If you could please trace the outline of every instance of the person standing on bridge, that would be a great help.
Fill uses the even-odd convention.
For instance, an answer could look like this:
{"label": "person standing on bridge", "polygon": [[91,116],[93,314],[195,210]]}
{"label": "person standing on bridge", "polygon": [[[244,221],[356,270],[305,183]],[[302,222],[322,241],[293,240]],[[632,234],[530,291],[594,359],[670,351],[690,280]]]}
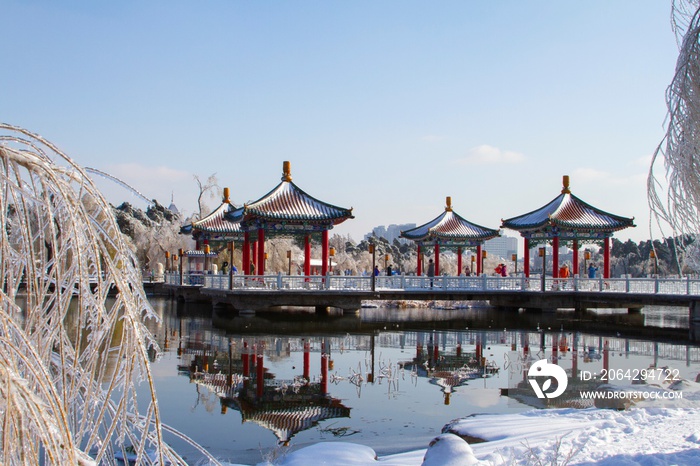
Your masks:
{"label": "person standing on bridge", "polygon": [[594,263],[591,263],[588,268],[588,278],[592,279],[595,278],[598,268],[597,267],[596,268]]}

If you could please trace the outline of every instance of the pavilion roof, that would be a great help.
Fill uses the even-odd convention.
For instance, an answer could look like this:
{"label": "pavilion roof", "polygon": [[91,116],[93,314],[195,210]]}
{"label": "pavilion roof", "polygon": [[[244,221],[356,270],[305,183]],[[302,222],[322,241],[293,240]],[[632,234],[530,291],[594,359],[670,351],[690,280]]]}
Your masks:
{"label": "pavilion roof", "polygon": [[634,227],[634,218],[628,218],[608,213],[589,204],[572,194],[569,189],[568,176],[565,176],[563,188],[561,194],[544,206],[526,214],[508,219],[502,221],[502,228],[507,228],[522,232],[546,231],[556,228],[561,231],[581,232],[589,234],[594,233],[609,233],[630,227]]}
{"label": "pavilion roof", "polygon": [[227,214],[227,219],[244,224],[264,223],[337,225],[350,218],[354,218],[352,210],[340,207],[318,200],[308,194],[291,181],[291,175],[289,171],[289,163],[285,162],[282,182],[271,191],[258,200],[249,203]]}
{"label": "pavilion roof", "polygon": [[401,237],[420,242],[435,242],[461,244],[478,244],[489,239],[499,236],[498,230],[487,228],[468,221],[453,211],[451,205],[451,198],[447,197],[447,205],[443,213],[431,221],[427,223],[414,228],[401,232]]}
{"label": "pavilion roof", "polygon": [[228,219],[227,215],[236,210],[237,207],[230,203],[228,192],[228,188],[224,188],[224,198],[222,202],[216,209],[206,216],[189,224],[182,227],[180,232],[184,234],[195,234],[199,232],[213,236],[235,238],[244,234],[239,223]]}

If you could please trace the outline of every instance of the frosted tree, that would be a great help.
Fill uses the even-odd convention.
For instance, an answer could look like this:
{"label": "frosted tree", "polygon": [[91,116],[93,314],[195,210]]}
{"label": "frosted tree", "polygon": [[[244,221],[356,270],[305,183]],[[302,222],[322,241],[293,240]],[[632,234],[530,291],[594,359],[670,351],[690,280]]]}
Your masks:
{"label": "frosted tree", "polygon": [[[697,0],[675,0],[672,4],[672,24],[679,47],[679,54],[673,79],[667,90],[667,101],[668,111],[666,135],[654,154],[647,182],[650,208],[657,223],[663,229],[663,224],[668,224],[673,230],[675,236],[686,235],[697,236],[700,231],[700,157],[698,153],[700,149],[700,100],[697,95],[700,84],[700,19]],[[654,175],[655,163],[663,159],[665,170],[665,180],[661,181]]]}
{"label": "frosted tree", "polygon": [[[159,352],[153,337],[144,325],[145,319],[157,319],[143,291],[139,269],[117,226],[108,204],[83,169],[49,142],[21,128],[0,123],[0,222],[2,226],[0,248],[0,373],[0,464],[116,464],[115,454],[134,454],[138,464],[185,464],[184,460],[168,446],[163,437],[169,430],[162,424],[149,364],[148,351]],[[117,290],[116,297],[107,297],[110,290]],[[146,384],[147,390],[137,389],[138,384]]]}

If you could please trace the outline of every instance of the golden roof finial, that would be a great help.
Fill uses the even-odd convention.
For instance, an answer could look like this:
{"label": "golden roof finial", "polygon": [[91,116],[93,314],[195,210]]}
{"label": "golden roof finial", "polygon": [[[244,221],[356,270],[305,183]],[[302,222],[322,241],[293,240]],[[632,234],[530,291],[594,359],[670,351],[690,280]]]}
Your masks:
{"label": "golden roof finial", "polygon": [[230,203],[230,192],[228,187],[224,187],[223,190],[223,202],[226,203]]}
{"label": "golden roof finial", "polygon": [[292,178],[291,173],[291,165],[289,161],[284,161],[283,164],[283,175],[282,180],[284,181],[291,182]]}
{"label": "golden roof finial", "polygon": [[448,211],[452,211],[451,200],[451,196],[447,196],[446,199],[446,205],[445,210]]}
{"label": "golden roof finial", "polygon": [[563,178],[563,188],[561,192],[563,194],[570,194],[571,192],[569,188],[569,177],[568,175],[564,175]]}

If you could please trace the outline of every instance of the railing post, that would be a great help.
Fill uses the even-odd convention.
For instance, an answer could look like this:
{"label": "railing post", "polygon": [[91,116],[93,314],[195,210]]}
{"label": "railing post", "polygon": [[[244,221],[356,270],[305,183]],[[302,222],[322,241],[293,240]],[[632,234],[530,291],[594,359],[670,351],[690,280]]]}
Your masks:
{"label": "railing post", "polygon": [[602,292],[604,287],[604,281],[602,276],[600,276],[599,279],[599,292]]}
{"label": "railing post", "polygon": [[405,272],[401,274],[401,289],[404,290],[406,289],[406,279]]}
{"label": "railing post", "polygon": [[686,275],[686,295],[690,295],[691,288],[690,281],[690,276],[688,275]]}
{"label": "railing post", "polygon": [[654,293],[657,294],[658,294],[659,290],[659,277],[660,276],[656,275],[654,285]]}
{"label": "railing post", "polygon": [[626,293],[629,293],[630,291],[630,278],[628,273],[626,276],[625,289]]}
{"label": "railing post", "polygon": [[487,291],[487,275],[486,273],[482,273],[482,291]]}
{"label": "railing post", "polygon": [[277,289],[280,290],[281,290],[283,286],[282,279],[282,273],[280,272],[278,272],[277,279]]}
{"label": "railing post", "polygon": [[573,279],[573,291],[577,292],[578,290],[578,282],[579,276],[578,274],[574,274]]}

